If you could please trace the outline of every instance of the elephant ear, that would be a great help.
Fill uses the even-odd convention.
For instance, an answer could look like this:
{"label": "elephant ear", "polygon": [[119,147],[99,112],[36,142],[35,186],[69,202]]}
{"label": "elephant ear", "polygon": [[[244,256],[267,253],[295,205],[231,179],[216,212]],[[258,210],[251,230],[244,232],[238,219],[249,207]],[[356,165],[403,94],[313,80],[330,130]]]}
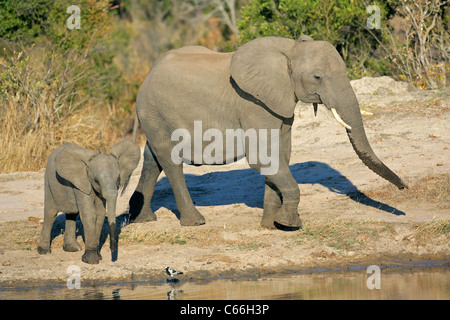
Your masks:
{"label": "elephant ear", "polygon": [[108,149],[109,153],[115,157],[118,161],[120,173],[120,188],[122,188],[122,194],[123,194],[127,186],[132,173],[137,166],[140,160],[141,152],[139,147],[135,144],[129,140],[122,140]]}
{"label": "elephant ear", "polygon": [[298,40],[298,42],[302,42],[313,41],[315,40],[311,37],[307,35],[302,35]]}
{"label": "elephant ear", "polygon": [[295,45],[296,40],[274,37],[266,37],[253,40],[245,44],[236,51],[233,55],[230,66],[230,74],[240,89],[248,93],[265,104],[269,109],[278,115],[287,118],[291,118],[294,112],[296,101],[293,84],[291,79],[290,54]]}
{"label": "elephant ear", "polygon": [[98,152],[88,150],[70,143],[65,143],[62,147],[62,151],[58,153],[55,159],[55,168],[59,176],[68,181],[78,189],[86,194],[90,194],[92,190],[91,184],[89,181],[87,173],[87,164],[91,158],[98,154]]}

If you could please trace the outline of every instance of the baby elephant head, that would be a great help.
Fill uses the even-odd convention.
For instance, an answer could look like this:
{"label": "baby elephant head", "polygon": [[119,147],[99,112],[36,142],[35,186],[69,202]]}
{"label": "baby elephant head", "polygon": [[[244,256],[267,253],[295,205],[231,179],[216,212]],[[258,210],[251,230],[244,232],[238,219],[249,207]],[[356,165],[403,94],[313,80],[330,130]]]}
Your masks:
{"label": "baby elephant head", "polygon": [[128,140],[124,140],[110,147],[109,154],[104,154],[82,148],[68,143],[64,145],[64,149],[55,159],[56,170],[59,176],[68,181],[76,188],[85,194],[99,197],[106,201],[106,208],[110,229],[111,251],[115,251],[117,247],[115,218],[116,212],[116,203],[119,189],[122,189],[122,195],[126,187],[133,171],[138,165],[140,158],[140,148]]}

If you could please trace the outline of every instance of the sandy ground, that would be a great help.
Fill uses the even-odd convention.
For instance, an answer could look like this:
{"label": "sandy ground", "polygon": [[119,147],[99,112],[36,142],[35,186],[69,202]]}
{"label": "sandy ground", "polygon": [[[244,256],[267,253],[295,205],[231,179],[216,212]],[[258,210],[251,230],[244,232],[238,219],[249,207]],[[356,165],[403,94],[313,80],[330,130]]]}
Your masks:
{"label": "sandy ground", "polygon": [[[68,277],[67,268],[72,265],[80,266],[82,283],[117,280],[130,281],[165,279],[164,269],[166,265],[184,272],[183,278],[193,280],[217,276],[233,278],[312,268],[361,264],[402,264],[410,261],[450,259],[449,231],[450,209],[450,105],[449,90],[392,92],[374,89],[358,96],[362,110],[372,113],[363,116],[368,137],[376,154],[411,187],[401,192],[365,167],[355,154],[342,127],[334,121],[324,107],[320,105],[318,116],[314,117],[312,105],[298,104],[294,123],[291,170],[301,189],[299,212],[303,222],[303,229],[290,231],[262,229],[259,225],[263,209],[264,178],[244,164],[221,166],[186,167],[185,172],[188,186],[196,206],[208,222],[199,227],[180,227],[174,199],[166,178],[162,175],[157,185],[152,205],[159,220],[141,224],[127,224],[127,203],[139,179],[141,163],[135,171],[125,195],[119,198],[119,250],[117,258],[112,261],[106,227],[102,243],[102,261],[97,265],[87,265],[80,260],[83,252],[69,253],[62,250],[65,215],[59,215],[53,229],[52,255],[39,255],[36,250],[43,217],[44,171],[0,174],[0,287],[39,285],[45,283],[64,284]],[[83,245],[81,223],[79,223],[78,241]]]}

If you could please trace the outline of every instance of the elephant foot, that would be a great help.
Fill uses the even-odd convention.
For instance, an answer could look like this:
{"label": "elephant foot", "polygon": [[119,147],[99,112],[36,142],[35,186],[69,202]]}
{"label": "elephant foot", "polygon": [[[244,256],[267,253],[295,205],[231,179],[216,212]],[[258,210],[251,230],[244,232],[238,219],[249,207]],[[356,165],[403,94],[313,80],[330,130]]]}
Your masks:
{"label": "elephant foot", "polygon": [[276,221],[272,220],[269,222],[265,221],[261,221],[260,226],[267,229],[272,230],[276,229],[275,222]]}
{"label": "elephant foot", "polygon": [[41,254],[50,254],[51,252],[51,251],[50,247],[44,247],[40,245],[37,248],[38,253]]}
{"label": "elephant foot", "polygon": [[195,226],[202,225],[206,223],[204,216],[200,214],[197,210],[196,210],[191,213],[185,214],[187,213],[181,213],[180,216],[180,224],[183,226]]}
{"label": "elephant foot", "polygon": [[275,215],[271,214],[264,213],[260,224],[261,226],[261,227],[269,229],[276,229],[275,225],[274,216]]}
{"label": "elephant foot", "polygon": [[82,249],[81,245],[77,242],[76,241],[74,242],[68,243],[64,243],[63,246],[63,250],[67,252],[76,252],[81,250]]}
{"label": "elephant foot", "polygon": [[133,220],[131,220],[131,216],[130,214],[130,219],[131,223],[142,223],[146,222],[155,221],[157,220],[157,216],[150,210],[148,211],[142,212]]}
{"label": "elephant foot", "polygon": [[288,227],[300,228],[302,225],[299,215],[296,211],[290,213],[286,211],[285,207],[282,207],[278,212],[275,218],[275,222],[281,225]]}
{"label": "elephant foot", "polygon": [[89,250],[84,253],[82,257],[82,261],[88,264],[99,264],[99,262],[101,257],[99,255],[98,250]]}

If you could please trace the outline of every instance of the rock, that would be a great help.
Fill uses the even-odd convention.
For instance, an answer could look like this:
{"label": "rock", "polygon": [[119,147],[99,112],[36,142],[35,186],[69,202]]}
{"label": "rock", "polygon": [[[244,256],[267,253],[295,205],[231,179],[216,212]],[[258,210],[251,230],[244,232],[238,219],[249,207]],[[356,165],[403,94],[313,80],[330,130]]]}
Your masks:
{"label": "rock", "polygon": [[351,85],[356,94],[378,94],[382,95],[393,94],[398,94],[415,91],[417,90],[413,85],[407,82],[397,81],[387,76],[381,77],[365,77],[361,79],[349,81]]}
{"label": "rock", "polygon": [[8,260],[2,262],[2,266],[11,266],[11,262]]}

